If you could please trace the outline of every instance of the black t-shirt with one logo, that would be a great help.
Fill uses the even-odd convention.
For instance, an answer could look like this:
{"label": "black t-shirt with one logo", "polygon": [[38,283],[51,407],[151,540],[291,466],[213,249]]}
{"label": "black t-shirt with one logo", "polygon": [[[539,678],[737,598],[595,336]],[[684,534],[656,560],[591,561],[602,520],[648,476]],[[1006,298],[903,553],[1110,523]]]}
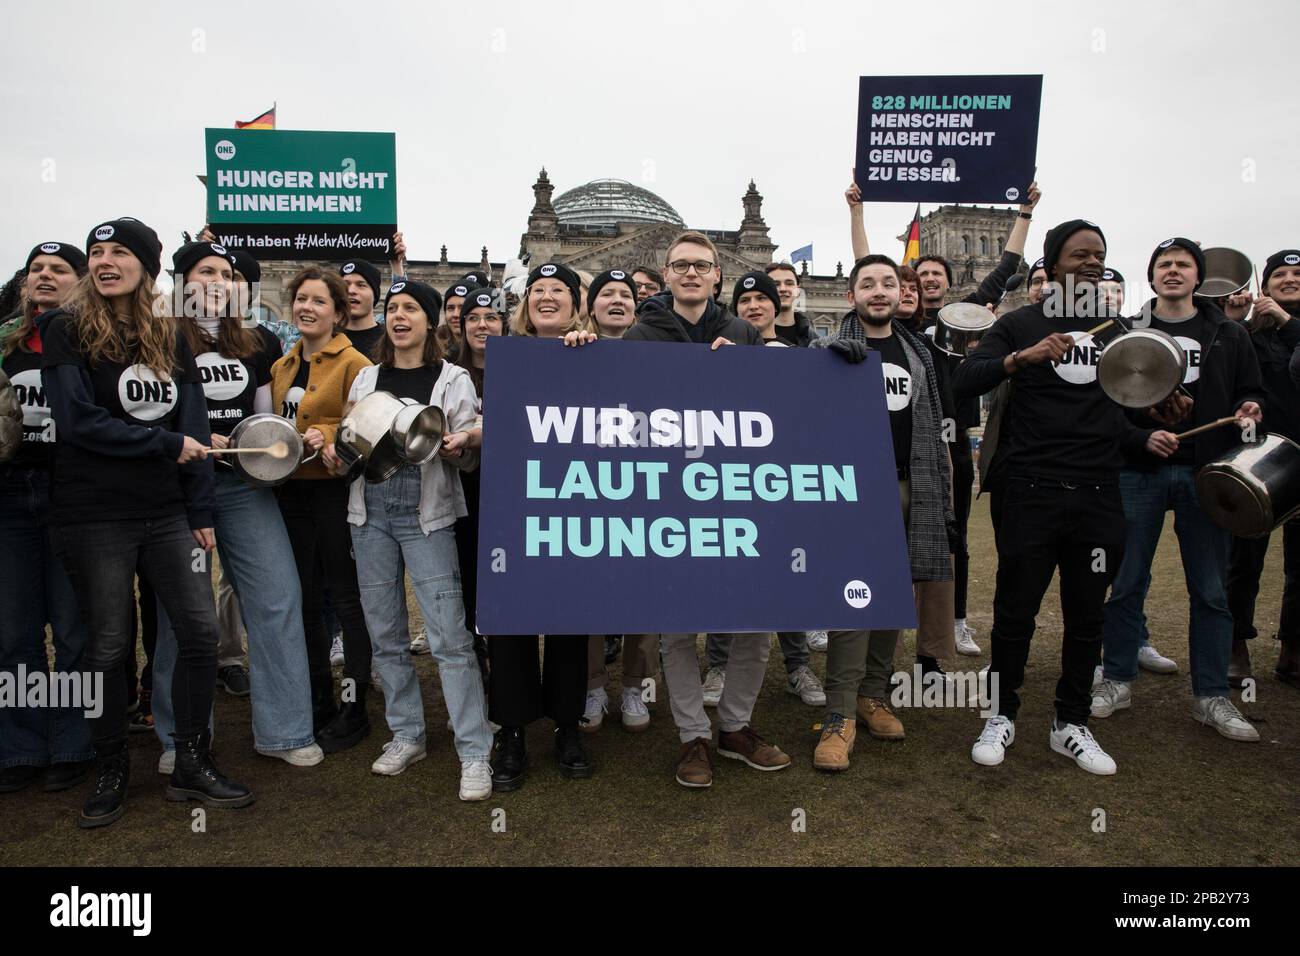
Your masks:
{"label": "black t-shirt with one logo", "polygon": [[[1203,353],[1211,334],[1210,328],[1198,311],[1189,318],[1179,321],[1170,321],[1152,316],[1151,328],[1164,332],[1174,338],[1182,348],[1187,358],[1187,365],[1183,380],[1183,389],[1195,399],[1197,394]],[[1166,462],[1189,465],[1195,464],[1195,438],[1180,440],[1178,449]],[[1168,426],[1152,420],[1148,426],[1175,432],[1185,431],[1194,426],[1194,416],[1175,426]]]}
{"label": "black t-shirt with one logo", "polygon": [[422,404],[428,404],[433,388],[439,377],[443,366],[442,360],[430,365],[424,365],[408,369],[389,366],[380,366],[377,375],[375,390],[388,392],[401,398],[406,398]]}
{"label": "black t-shirt with one logo", "polygon": [[10,379],[23,413],[23,443],[8,464],[13,468],[48,470],[52,463],[57,431],[46,399],[40,371],[42,359],[41,353],[27,351],[20,347],[3,359],[3,369]]}
{"label": "black t-shirt with one logo", "polygon": [[209,427],[212,433],[228,436],[239,423],[254,413],[254,402],[257,389],[269,383],[271,378],[266,352],[260,348],[246,359],[224,356],[214,349],[198,355],[196,360],[208,407]]}
{"label": "black t-shirt with one logo", "polygon": [[886,400],[888,409],[896,464],[900,469],[909,466],[912,435],[912,420],[913,380],[907,355],[897,336],[892,334],[887,338],[869,340],[869,345],[881,353]]}
{"label": "black t-shirt with one logo", "polygon": [[291,386],[282,400],[280,408],[276,410],[279,415],[293,422],[297,419],[298,409],[308,384],[310,372],[310,361],[301,360]]}
{"label": "black t-shirt with one logo", "polygon": [[[56,443],[51,499],[55,523],[65,524],[89,521],[152,517],[186,512],[177,461],[166,456],[123,457],[99,453],[64,440]],[[58,315],[43,330],[42,368],[69,364],[86,371],[91,382],[91,400],[112,417],[132,426],[178,432],[180,386],[202,381],[195,360],[183,336],[178,331],[175,352],[178,366],[167,381],[144,364],[103,360],[92,365],[82,350],[67,316]]]}

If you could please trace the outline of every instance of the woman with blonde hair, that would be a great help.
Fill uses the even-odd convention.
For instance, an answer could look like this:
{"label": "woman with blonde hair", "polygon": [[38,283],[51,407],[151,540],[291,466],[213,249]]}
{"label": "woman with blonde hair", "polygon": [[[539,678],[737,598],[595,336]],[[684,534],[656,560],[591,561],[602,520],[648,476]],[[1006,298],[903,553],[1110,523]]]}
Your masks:
{"label": "woman with blonde hair", "polygon": [[123,814],[129,775],[127,739],[127,687],[122,664],[135,637],[129,626],[134,574],[138,565],[153,584],[174,629],[179,650],[172,685],[177,756],[166,798],[175,801],[200,800],[208,807],[238,808],[254,802],[251,791],[222,777],[212,760],[208,727],[216,678],[217,622],[206,562],[194,560],[193,548],[213,549],[213,465],[206,460],[209,430],[200,374],[189,346],[163,308],[154,282],[161,268],[161,244],[153,230],[136,219],[118,219],[93,227],[87,239],[89,273],[43,328],[42,380],[58,435],[51,493],[54,546],[74,587],[89,636],[84,666],[104,681],[100,715],[91,719],[97,765],[96,784],[79,817],[82,828],[109,825]]}

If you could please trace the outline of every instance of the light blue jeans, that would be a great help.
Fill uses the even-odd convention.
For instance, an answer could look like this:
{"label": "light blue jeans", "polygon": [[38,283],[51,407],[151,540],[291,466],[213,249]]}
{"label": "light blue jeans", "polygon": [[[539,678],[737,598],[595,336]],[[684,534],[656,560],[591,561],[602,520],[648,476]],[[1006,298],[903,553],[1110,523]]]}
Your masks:
{"label": "light blue jeans", "polygon": [[[237,596],[248,641],[248,651],[254,745],[260,751],[285,751],[307,746],[314,742],[309,673],[302,619],[300,588],[295,559],[273,491],[249,486],[224,467],[217,468],[215,532],[221,565]],[[167,614],[159,601],[157,647],[155,652],[153,712],[156,731],[166,749],[173,749],[174,714],[170,697],[171,677],[177,655],[177,646]],[[204,555],[210,573],[211,555]]]}
{"label": "light blue jeans", "polygon": [[365,485],[366,522],[351,528],[361,602],[372,645],[374,667],[383,690],[387,724],[398,741],[424,742],[425,723],[418,677],[410,656],[404,577],[407,570],[425,621],[430,652],[435,660],[454,733],[456,751],[462,761],[488,759],[491,743],[484,692],[471,634],[466,628],[458,559],[453,526],[424,535],[419,525],[420,468],[408,465],[385,482]]}
{"label": "light blue jeans", "polygon": [[1137,654],[1147,635],[1144,605],[1151,582],[1151,567],[1159,542],[1167,511],[1172,511],[1190,604],[1189,652],[1192,689],[1195,696],[1228,696],[1227,673],[1232,643],[1233,619],[1227,604],[1225,579],[1230,533],[1216,526],[1200,506],[1195,487],[1195,469],[1192,465],[1164,464],[1152,472],[1124,470],[1119,477],[1128,536],[1123,559],[1104,609],[1104,677],[1125,682],[1134,680],[1138,673]]}

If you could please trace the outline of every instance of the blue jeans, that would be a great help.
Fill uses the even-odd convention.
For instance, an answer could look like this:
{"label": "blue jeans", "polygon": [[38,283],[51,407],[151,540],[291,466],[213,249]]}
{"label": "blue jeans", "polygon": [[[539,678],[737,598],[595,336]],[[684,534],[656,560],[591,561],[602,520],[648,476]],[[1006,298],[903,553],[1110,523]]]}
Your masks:
{"label": "blue jeans", "polygon": [[[28,673],[49,670],[45,641],[45,627],[48,621],[53,633],[56,674],[80,671],[88,634],[79,621],[76,599],[62,563],[53,554],[47,526],[49,474],[43,470],[0,469],[0,670],[15,674],[18,664],[25,664]],[[94,756],[90,726],[81,708],[0,708],[0,768],[86,761]]]}
{"label": "blue jeans", "polygon": [[[298,578],[294,556],[274,493],[270,489],[250,487],[229,471],[220,468],[216,477],[215,535],[222,568],[237,595],[248,640],[253,736],[256,750],[279,751],[305,747],[313,742],[310,684]],[[172,749],[173,711],[168,688],[178,649],[169,621],[160,600],[157,649],[155,653],[153,710],[155,728],[166,749]]]}
{"label": "blue jeans", "polygon": [[1104,642],[1104,677],[1120,681],[1133,681],[1138,675],[1137,656],[1145,634],[1143,607],[1151,581],[1151,566],[1160,539],[1166,511],[1172,510],[1190,603],[1189,649],[1192,690],[1195,696],[1228,696],[1227,676],[1234,623],[1227,602],[1225,580],[1230,534],[1213,523],[1200,506],[1194,484],[1194,466],[1166,464],[1151,472],[1125,470],[1120,477],[1122,499],[1128,528],[1124,558],[1105,607]]}
{"label": "blue jeans", "polygon": [[404,572],[409,571],[415,595],[424,616],[430,651],[436,663],[455,738],[456,750],[461,760],[487,760],[491,746],[484,691],[471,635],[466,627],[454,530],[451,526],[425,535],[419,525],[420,468],[408,465],[387,481],[365,486],[366,523],[350,527],[356,560],[361,602],[372,644],[374,665],[384,694],[386,720],[396,740],[421,743],[426,737],[423,705],[417,674],[410,658]]}

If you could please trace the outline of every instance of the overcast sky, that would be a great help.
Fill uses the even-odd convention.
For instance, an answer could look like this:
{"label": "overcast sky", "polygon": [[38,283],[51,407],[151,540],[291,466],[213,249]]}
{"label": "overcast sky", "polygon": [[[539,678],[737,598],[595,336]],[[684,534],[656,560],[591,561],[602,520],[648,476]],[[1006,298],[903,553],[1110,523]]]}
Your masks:
{"label": "overcast sky", "polygon": [[[694,227],[736,229],[747,182],[757,182],[779,258],[812,241],[819,273],[851,259],[844,191],[853,165],[858,75],[1036,73],[1045,74],[1037,163],[1044,196],[1030,234],[1029,258],[1038,256],[1048,226],[1079,215],[1102,224],[1110,244],[1110,263],[1135,278],[1158,240],[1174,234],[1242,249],[1258,261],[1279,248],[1300,245],[1300,151],[1294,50],[1300,11],[1294,0],[1166,2],[733,2],[382,2],[43,2],[5,5],[6,49],[0,64],[0,209],[0,270],[6,277],[38,240],[84,241],[89,225],[130,214],[157,228],[169,257],[183,230],[203,224],[203,128],[234,126],[278,102],[281,129],[396,131],[399,215],[412,258],[436,258],[444,242],[451,258],[476,260],[484,243],[495,260],[515,256],[533,198],[529,187],[544,164],[558,193],[598,177],[624,178],[661,194]],[[866,215],[873,250],[898,256],[910,205],[871,204]]]}

